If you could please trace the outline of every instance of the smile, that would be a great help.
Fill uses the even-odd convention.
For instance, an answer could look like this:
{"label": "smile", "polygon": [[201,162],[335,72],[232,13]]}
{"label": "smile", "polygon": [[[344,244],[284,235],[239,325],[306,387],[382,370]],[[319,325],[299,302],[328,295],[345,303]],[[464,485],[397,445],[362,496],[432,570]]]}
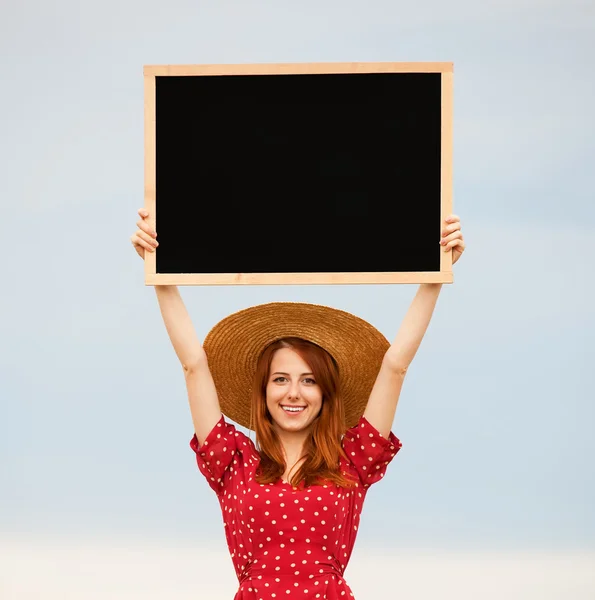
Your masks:
{"label": "smile", "polygon": [[306,408],[305,406],[297,407],[289,406],[285,406],[281,405],[281,407],[285,412],[292,413],[297,413],[302,412]]}

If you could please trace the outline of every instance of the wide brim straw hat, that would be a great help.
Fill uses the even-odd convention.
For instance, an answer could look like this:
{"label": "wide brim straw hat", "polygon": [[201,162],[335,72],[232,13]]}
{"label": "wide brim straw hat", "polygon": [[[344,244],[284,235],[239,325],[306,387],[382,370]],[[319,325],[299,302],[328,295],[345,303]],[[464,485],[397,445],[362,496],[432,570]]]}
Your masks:
{"label": "wide brim straw hat", "polygon": [[277,340],[287,337],[299,337],[314,343],[326,350],[335,360],[338,366],[341,383],[341,398],[343,402],[347,428],[354,426],[362,415],[385,354],[390,345],[387,339],[374,327],[363,319],[344,311],[325,306],[305,303],[283,302],[273,302],[244,309],[225,317],[210,330],[203,343],[223,414],[248,430],[254,427],[250,420],[252,385],[259,357],[266,347]]}

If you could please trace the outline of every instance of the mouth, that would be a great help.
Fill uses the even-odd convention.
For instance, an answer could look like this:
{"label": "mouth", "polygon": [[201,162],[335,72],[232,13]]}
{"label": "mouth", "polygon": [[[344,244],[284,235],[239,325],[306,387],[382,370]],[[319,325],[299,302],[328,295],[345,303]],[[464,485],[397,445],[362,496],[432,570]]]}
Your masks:
{"label": "mouth", "polygon": [[306,408],[306,406],[294,406],[280,405],[282,410],[287,414],[290,415],[298,415],[303,412]]}

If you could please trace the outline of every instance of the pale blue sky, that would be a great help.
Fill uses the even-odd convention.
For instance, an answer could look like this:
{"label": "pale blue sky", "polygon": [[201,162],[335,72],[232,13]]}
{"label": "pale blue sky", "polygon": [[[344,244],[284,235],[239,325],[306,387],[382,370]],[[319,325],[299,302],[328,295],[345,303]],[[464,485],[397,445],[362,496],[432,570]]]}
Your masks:
{"label": "pale blue sky", "polygon": [[[595,235],[595,122],[594,111],[595,4],[591,0],[389,1],[216,2],[107,0],[93,3],[4,0],[0,6],[0,193],[3,270],[0,302],[0,536],[123,536],[192,541],[225,553],[222,522],[215,497],[197,469],[189,444],[192,428],[182,372],[165,331],[152,287],[144,287],[143,266],[129,242],[143,198],[143,64],[357,61],[454,61],[454,210],[461,217],[468,250],[455,267],[455,284],[443,288],[431,326],[406,379],[393,428],[404,448],[367,499],[356,549],[496,551],[595,551],[593,343],[595,339],[593,264]],[[276,300],[308,301],[335,306],[366,318],[392,340],[415,292],[415,286],[396,286],[180,288],[201,339],[226,314],[254,304]],[[400,229],[408,224],[395,222],[395,253]]]}

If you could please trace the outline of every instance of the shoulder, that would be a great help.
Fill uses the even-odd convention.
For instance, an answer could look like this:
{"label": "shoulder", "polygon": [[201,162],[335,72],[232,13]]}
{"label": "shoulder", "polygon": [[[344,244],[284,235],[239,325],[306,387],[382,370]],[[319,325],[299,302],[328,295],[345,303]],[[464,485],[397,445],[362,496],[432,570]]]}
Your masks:
{"label": "shoulder", "polygon": [[342,440],[342,447],[345,454],[345,466],[352,472],[356,471],[365,489],[383,477],[386,469],[401,447],[401,443],[391,431],[388,438],[384,437],[362,416],[356,425],[347,430]]}
{"label": "shoulder", "polygon": [[207,436],[201,447],[195,434],[190,443],[191,446],[194,451],[203,455],[209,454],[213,455],[216,449],[225,452],[232,452],[236,451],[242,453],[247,452],[251,454],[258,454],[254,442],[245,434],[229,421],[222,415],[220,419],[214,426]]}
{"label": "shoulder", "polygon": [[346,431],[343,438],[343,442],[354,443],[359,440],[364,444],[370,444],[374,448],[378,443],[383,447],[387,446],[392,449],[399,449],[402,444],[391,430],[387,439],[362,415],[357,423]]}

